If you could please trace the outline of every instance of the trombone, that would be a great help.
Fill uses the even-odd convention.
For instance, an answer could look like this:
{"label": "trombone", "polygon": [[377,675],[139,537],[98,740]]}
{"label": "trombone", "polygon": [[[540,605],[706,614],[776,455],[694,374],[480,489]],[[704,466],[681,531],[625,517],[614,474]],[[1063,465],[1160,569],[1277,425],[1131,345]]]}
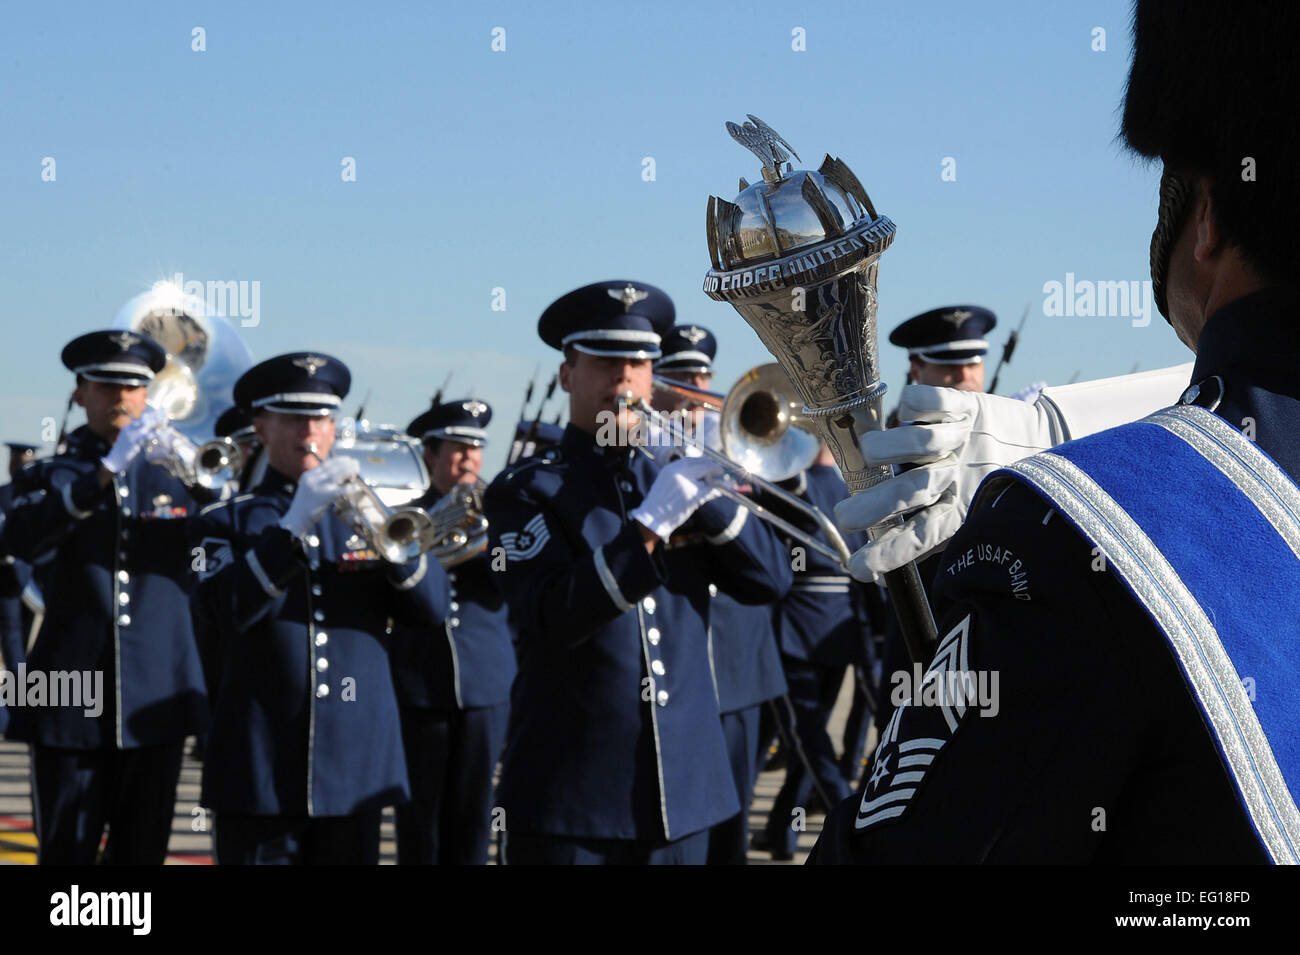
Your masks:
{"label": "trombone", "polygon": [[749,371],[724,395],[658,376],[653,377],[653,387],[721,413],[719,430],[723,449],[720,453],[689,433],[683,422],[653,408],[644,398],[633,401],[626,395],[623,403],[655,424],[672,439],[721,464],[728,478],[752,484],[813,520],[829,541],[829,546],[723,481],[711,482],[722,494],[811,549],[836,562],[847,573],[851,553],[839,530],[821,510],[773,483],[793,477],[812,464],[820,449],[820,439],[809,430],[811,426],[796,409],[802,408],[778,363],[769,363]]}

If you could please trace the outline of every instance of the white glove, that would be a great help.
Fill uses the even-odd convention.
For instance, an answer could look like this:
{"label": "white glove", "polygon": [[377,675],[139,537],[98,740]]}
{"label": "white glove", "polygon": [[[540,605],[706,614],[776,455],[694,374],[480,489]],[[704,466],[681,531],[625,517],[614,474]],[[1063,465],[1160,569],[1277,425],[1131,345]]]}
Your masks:
{"label": "white glove", "polygon": [[188,437],[173,429],[167,429],[150,436],[157,440],[146,441],[145,454],[147,462],[156,463],[174,457],[182,462],[186,470],[192,473],[197,455],[197,447]]}
{"label": "white glove", "polygon": [[112,474],[122,474],[144,446],[169,419],[164,413],[152,407],[146,407],[142,414],[121,430],[108,454],[101,459],[101,465]]}
{"label": "white glove", "polygon": [[666,541],[674,531],[687,521],[700,506],[721,494],[720,490],[708,482],[723,472],[721,464],[705,457],[686,457],[672,462],[661,470],[640,506],[631,512],[630,516],[653,532],[659,538]]}
{"label": "white glove", "polygon": [[278,523],[295,537],[302,538],[320,521],[329,507],[344,491],[345,480],[359,473],[360,464],[356,458],[345,456],[329,458],[318,466],[302,474],[289,508]]}
{"label": "white glove", "polygon": [[912,512],[900,526],[889,528],[852,555],[850,573],[864,581],[923,557],[945,544],[962,524],[977,486],[989,472],[1051,447],[1062,439],[1048,410],[1036,405],[990,394],[912,384],[903,389],[899,421],[915,423],[862,436],[861,452],[871,465],[908,464],[920,465],[840,502],[835,508],[836,521],[844,532],[863,530],[896,514]]}

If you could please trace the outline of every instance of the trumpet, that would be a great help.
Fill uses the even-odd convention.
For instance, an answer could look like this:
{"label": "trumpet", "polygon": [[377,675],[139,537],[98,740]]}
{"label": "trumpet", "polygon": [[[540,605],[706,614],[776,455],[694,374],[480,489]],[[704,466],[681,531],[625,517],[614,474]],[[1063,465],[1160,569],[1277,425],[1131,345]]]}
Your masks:
{"label": "trumpet", "polygon": [[[433,521],[423,509],[416,506],[389,508],[379,497],[373,488],[358,476],[351,476],[344,483],[344,490],[334,504],[335,513],[387,561],[394,563],[405,563],[418,557],[426,550],[433,528]],[[302,448],[323,464],[313,441]]]}
{"label": "trumpet", "polygon": [[[145,451],[150,459],[188,487],[198,486],[209,492],[218,492],[229,481],[238,476],[244,464],[244,456],[236,443],[229,438],[217,438],[196,446],[192,440],[169,423],[160,427],[148,441]],[[165,444],[167,450],[161,451]]]}
{"label": "trumpet", "polygon": [[[724,452],[715,450],[690,433],[682,421],[654,409],[645,399],[634,400],[626,394],[622,403],[655,424],[676,443],[689,447],[724,466],[724,480],[711,483],[725,496],[806,546],[834,561],[847,572],[851,553],[839,530],[821,510],[772,482],[790,478],[813,464],[821,442],[806,429],[811,425],[792,409],[802,406],[793,396],[788,380],[776,363],[752,368],[724,395],[656,376],[653,386],[682,396],[721,413],[720,434]],[[754,485],[812,520],[827,538],[828,545],[737,490],[729,481]]]}
{"label": "trumpet", "polygon": [[238,478],[246,463],[245,457],[238,444],[229,437],[221,437],[206,442],[197,448],[193,465],[194,483],[210,491],[216,491],[232,480]]}
{"label": "trumpet", "polygon": [[450,568],[471,559],[486,550],[488,539],[488,523],[483,513],[482,495],[487,485],[479,479],[472,484],[459,483],[428,512],[431,523],[423,548],[436,557],[444,568]]}

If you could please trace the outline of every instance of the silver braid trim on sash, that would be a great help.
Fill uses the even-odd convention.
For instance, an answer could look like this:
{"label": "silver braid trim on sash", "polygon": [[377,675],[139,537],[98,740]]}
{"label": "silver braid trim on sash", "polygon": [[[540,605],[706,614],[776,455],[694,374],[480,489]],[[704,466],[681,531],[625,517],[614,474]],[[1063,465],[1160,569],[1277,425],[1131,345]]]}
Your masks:
{"label": "silver braid trim on sash", "polygon": [[1144,420],[1162,427],[1184,440],[1218,469],[1255,505],[1295,555],[1300,560],[1300,489],[1247,438],[1214,413],[1193,405],[1183,405],[1156,412]]}
{"label": "silver braid trim on sash", "polygon": [[1208,616],[1142,528],[1082,470],[1060,455],[1045,452],[1008,467],[1048,495],[1102,551],[1167,636],[1196,695],[1217,731],[1225,760],[1265,848],[1277,863],[1300,863],[1300,816],[1237,672]]}

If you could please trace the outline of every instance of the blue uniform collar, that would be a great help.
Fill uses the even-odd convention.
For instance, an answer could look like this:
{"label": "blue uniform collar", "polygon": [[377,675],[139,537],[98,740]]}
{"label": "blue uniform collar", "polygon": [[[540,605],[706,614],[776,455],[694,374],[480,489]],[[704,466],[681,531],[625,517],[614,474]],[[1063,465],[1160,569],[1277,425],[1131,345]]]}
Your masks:
{"label": "blue uniform collar", "polygon": [[1222,307],[1209,318],[1198,340],[1197,356],[1191,380],[1196,383],[1217,374],[1229,383],[1246,375],[1252,382],[1271,391],[1293,395],[1297,393],[1296,366],[1300,348],[1300,296],[1289,288],[1272,287],[1246,295]]}
{"label": "blue uniform collar", "polygon": [[107,454],[111,446],[101,437],[90,429],[88,425],[82,425],[73,431],[68,437],[68,443],[67,454],[82,460],[97,460]]}
{"label": "blue uniform collar", "polygon": [[272,467],[268,466],[263,479],[253,493],[292,497],[296,491],[297,483]]}
{"label": "blue uniform collar", "polygon": [[636,452],[632,447],[614,445],[602,446],[597,443],[595,435],[584,431],[570,422],[566,426],[560,442],[560,447],[566,458],[571,461],[594,459],[612,465],[625,465]]}

